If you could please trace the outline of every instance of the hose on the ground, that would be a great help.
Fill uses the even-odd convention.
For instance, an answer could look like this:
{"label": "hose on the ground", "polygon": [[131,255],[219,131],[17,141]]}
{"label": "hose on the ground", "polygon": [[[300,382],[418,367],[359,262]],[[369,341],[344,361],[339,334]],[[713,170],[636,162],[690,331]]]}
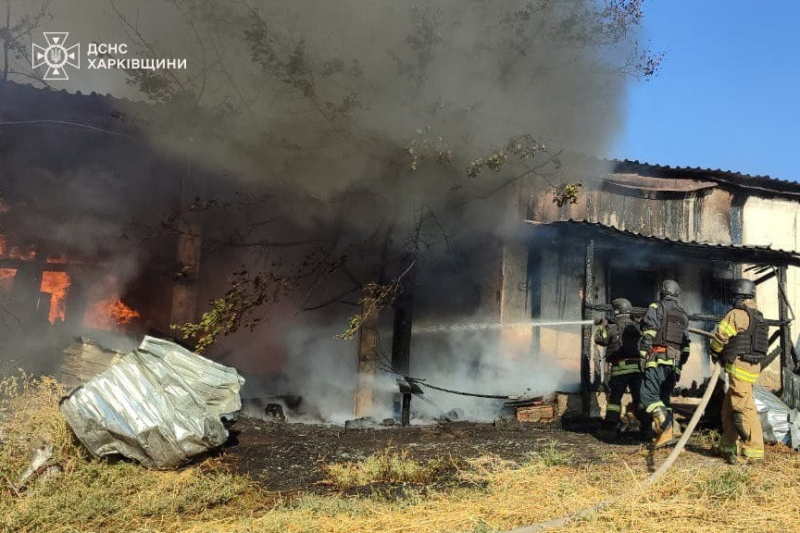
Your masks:
{"label": "hose on the ground", "polygon": [[[691,437],[711,398],[714,391],[721,372],[721,365],[717,362],[714,366],[707,388],[684,433],[670,454],[657,470],[636,487],[637,491],[654,483],[669,469],[683,450],[686,444]],[[575,520],[583,518],[606,509],[621,500],[629,498],[632,494],[628,493],[612,497],[602,501],[597,504],[560,518],[521,527],[504,533],[535,533],[559,527],[564,527]]]}

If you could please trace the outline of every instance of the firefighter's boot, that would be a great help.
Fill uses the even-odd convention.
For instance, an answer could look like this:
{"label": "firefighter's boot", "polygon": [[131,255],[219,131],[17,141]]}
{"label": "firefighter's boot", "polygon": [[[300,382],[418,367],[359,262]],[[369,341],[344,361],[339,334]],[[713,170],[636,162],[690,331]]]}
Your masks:
{"label": "firefighter's boot", "polygon": [[658,448],[666,445],[674,441],[674,434],[672,420],[669,411],[665,408],[660,406],[652,411],[653,423],[653,429],[656,435],[653,445],[654,448]]}
{"label": "firefighter's boot", "polygon": [[723,457],[726,462],[731,465],[736,465],[740,464],[740,460],[735,452],[733,453],[727,453],[723,454]]}
{"label": "firefighter's boot", "polygon": [[673,435],[675,439],[679,439],[682,435],[683,434],[682,429],[679,422],[677,422],[673,417],[672,423]]}

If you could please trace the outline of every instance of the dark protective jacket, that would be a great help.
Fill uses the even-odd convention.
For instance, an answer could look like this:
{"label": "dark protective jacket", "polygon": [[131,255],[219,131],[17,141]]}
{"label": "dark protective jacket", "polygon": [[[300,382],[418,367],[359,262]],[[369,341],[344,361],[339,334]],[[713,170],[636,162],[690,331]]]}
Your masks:
{"label": "dark protective jacket", "polygon": [[601,326],[598,330],[595,336],[595,342],[599,345],[606,347],[606,361],[613,363],[625,359],[638,359],[638,344],[641,334],[637,323],[628,315],[619,315],[609,321],[607,325]]}
{"label": "dark protective jacket", "polygon": [[637,323],[628,315],[619,315],[605,324],[600,326],[595,335],[595,342],[599,345],[606,347],[606,360],[611,364],[610,373],[612,378],[619,377],[626,377],[641,373],[641,365],[638,350],[638,343],[641,335]]}
{"label": "dark protective jacket", "polygon": [[642,332],[644,344],[652,348],[654,352],[664,353],[657,358],[661,360],[675,362],[679,357],[681,365],[685,363],[689,353],[688,316],[675,297],[667,296],[657,303],[651,304],[642,320]]}
{"label": "dark protective jacket", "polygon": [[726,363],[733,363],[737,357],[748,363],[755,364],[761,363],[766,357],[769,343],[768,327],[764,321],[762,313],[757,309],[752,301],[748,301],[749,306],[742,302],[738,302],[725,316],[715,329],[711,343],[711,350],[716,353],[721,353]]}

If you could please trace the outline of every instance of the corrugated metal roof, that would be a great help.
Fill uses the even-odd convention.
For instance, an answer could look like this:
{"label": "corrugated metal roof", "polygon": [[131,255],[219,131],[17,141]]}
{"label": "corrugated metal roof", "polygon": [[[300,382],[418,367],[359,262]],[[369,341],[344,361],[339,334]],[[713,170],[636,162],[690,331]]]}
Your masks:
{"label": "corrugated metal roof", "polygon": [[557,226],[590,227],[612,235],[642,239],[646,240],[655,244],[663,244],[719,252],[736,252],[745,253],[749,252],[771,258],[778,259],[800,266],[800,254],[796,252],[776,249],[768,245],[727,244],[688,240],[675,239],[644,234],[634,231],[624,230],[595,221],[569,219],[545,223],[528,220],[524,223],[539,226]]}
{"label": "corrugated metal roof", "polygon": [[612,159],[606,161],[613,166],[613,172],[633,171],[638,172],[650,172],[657,175],[668,175],[675,178],[710,180],[718,182],[764,190],[764,192],[793,193],[800,195],[800,184],[796,181],[780,179],[765,175],[753,175],[721,169],[682,166],[676,166],[653,164],[636,160],[626,160]]}

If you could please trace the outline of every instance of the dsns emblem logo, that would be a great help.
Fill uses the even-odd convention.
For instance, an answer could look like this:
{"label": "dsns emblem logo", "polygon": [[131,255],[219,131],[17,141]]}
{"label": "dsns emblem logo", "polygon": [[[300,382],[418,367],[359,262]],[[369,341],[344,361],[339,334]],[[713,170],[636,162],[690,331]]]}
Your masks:
{"label": "dsns emblem logo", "polygon": [[48,47],[43,47],[36,44],[32,44],[32,65],[34,69],[47,65],[47,70],[43,78],[45,81],[54,81],[69,80],[65,67],[70,66],[76,68],[80,68],[80,44],[75,44],[68,48],[64,44],[70,34],[67,32],[44,32],[44,36],[47,42]]}

